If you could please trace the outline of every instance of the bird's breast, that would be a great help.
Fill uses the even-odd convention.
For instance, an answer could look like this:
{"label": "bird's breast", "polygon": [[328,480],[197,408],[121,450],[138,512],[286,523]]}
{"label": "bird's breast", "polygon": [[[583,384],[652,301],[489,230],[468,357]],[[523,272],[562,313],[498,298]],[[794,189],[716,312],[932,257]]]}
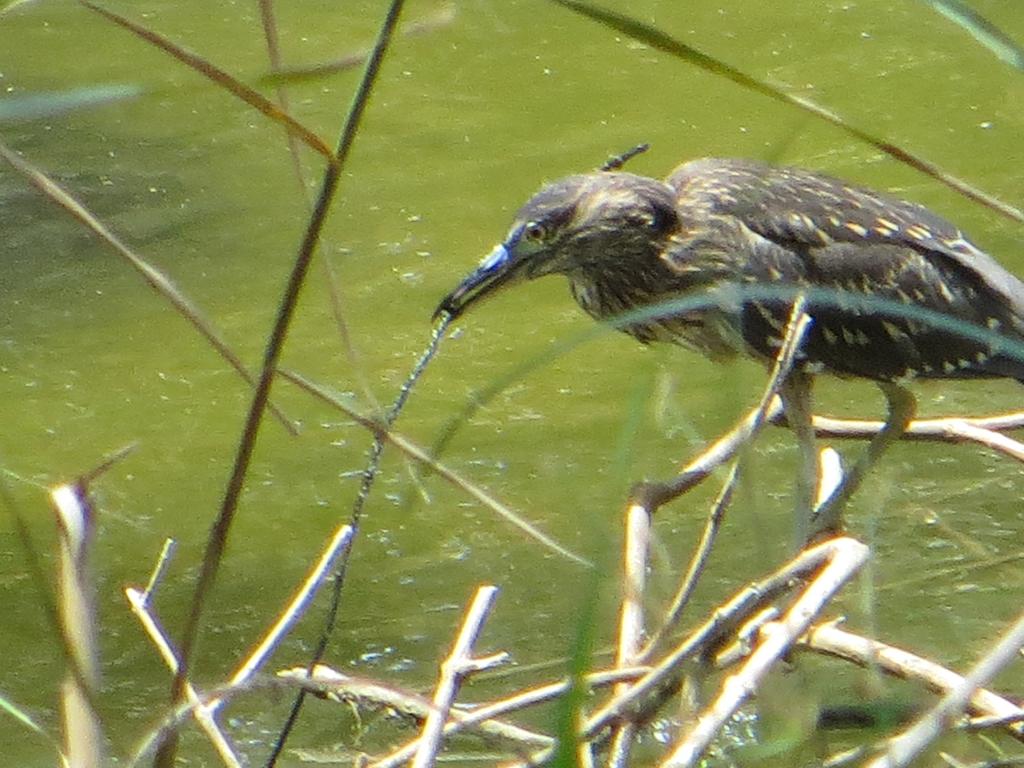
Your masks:
{"label": "bird's breast", "polygon": [[621,281],[605,282],[570,276],[570,289],[575,300],[590,316],[599,321],[612,323],[617,328],[643,343],[666,342],[678,344],[716,360],[731,358],[743,347],[738,315],[715,306],[714,299],[697,293],[656,291],[631,289]]}

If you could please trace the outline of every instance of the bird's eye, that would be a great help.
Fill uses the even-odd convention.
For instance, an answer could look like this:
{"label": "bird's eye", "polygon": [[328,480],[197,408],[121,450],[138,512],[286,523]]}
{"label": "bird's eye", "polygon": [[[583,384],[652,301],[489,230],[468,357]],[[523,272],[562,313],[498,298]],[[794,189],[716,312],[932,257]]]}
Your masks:
{"label": "bird's eye", "polygon": [[527,241],[538,243],[543,241],[547,235],[547,231],[543,224],[536,222],[530,222],[524,227],[523,236]]}

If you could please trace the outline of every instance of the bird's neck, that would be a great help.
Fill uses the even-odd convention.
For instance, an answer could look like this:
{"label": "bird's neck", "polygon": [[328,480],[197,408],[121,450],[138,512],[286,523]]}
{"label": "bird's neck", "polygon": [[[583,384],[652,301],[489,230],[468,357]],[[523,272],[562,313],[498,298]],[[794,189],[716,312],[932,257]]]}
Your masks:
{"label": "bird's neck", "polygon": [[[597,320],[612,320],[626,313],[641,310],[666,298],[666,289],[674,280],[673,274],[660,257],[661,249],[660,244],[643,244],[631,249],[618,248],[590,252],[587,257],[577,260],[566,272],[574,298],[587,313]],[[621,328],[643,342],[653,341],[659,334],[654,333],[654,323],[641,319]]]}

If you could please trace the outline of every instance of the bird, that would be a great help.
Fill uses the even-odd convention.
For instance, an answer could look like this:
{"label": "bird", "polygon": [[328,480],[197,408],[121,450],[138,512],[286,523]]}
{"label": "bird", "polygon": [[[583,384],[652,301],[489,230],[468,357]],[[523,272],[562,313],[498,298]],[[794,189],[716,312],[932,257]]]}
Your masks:
{"label": "bird", "polygon": [[[916,401],[907,386],[913,379],[1024,379],[1024,358],[1013,355],[1013,343],[1024,343],[1024,283],[974,243],[960,229],[923,206],[817,172],[745,159],[703,158],[683,163],[663,180],[615,169],[572,175],[546,184],[520,208],[503,240],[439,304],[434,315],[452,320],[510,285],[552,274],[565,275],[574,300],[595,320],[609,322],[642,343],[672,342],[719,361],[744,355],[771,364],[782,346],[789,316],[798,297],[810,321],[779,393],[788,422],[797,434],[805,477],[798,481],[798,497],[816,532],[837,530],[841,508],[885,449],[901,436],[915,413]],[[885,423],[839,489],[814,509],[817,457],[811,426],[811,386],[817,374],[873,380],[882,388],[889,409]],[[952,323],[928,322],[938,316],[982,331],[960,334]],[[712,297],[702,302],[670,301],[696,296]]]}

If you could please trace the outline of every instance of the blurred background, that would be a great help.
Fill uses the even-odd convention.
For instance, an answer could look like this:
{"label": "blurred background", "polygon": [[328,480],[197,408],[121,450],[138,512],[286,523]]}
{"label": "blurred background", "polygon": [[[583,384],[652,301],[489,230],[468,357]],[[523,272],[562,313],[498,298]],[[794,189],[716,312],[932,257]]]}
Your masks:
{"label": "blurred background", "polygon": [[[314,264],[282,361],[366,410],[391,401],[428,339],[435,304],[503,235],[516,209],[546,180],[591,169],[640,141],[652,144],[628,169],[657,177],[700,156],[743,156],[816,169],[912,199],[951,219],[1015,273],[1024,274],[1018,226],[826,124],[622,37],[542,0],[409,1],[403,20],[421,31],[396,37],[345,172],[319,254],[337,274],[351,351],[332,314],[324,264]],[[340,670],[414,688],[430,685],[473,587],[487,581],[503,589],[479,650],[509,650],[518,668],[550,661],[552,678],[575,640],[578,606],[597,599],[599,647],[614,639],[622,507],[633,481],[665,478],[757,401],[766,373],[749,361],[721,367],[675,348],[645,348],[611,330],[574,344],[591,325],[556,277],[507,292],[461,319],[416,389],[396,429],[426,447],[475,394],[505,376],[512,382],[459,429],[442,460],[597,565],[599,577],[542,547],[436,476],[415,482],[404,459],[389,451],[354,548],[340,619],[325,660]],[[250,396],[245,385],[188,325],[113,252],[5,165],[0,167],[0,478],[8,496],[0,523],[0,692],[57,732],[61,653],[50,621],[11,520],[21,515],[45,564],[54,562],[54,525],[45,490],[94,467],[109,452],[136,441],[139,448],[94,485],[100,512],[95,554],[106,688],[100,701],[115,753],[128,753],[164,711],[169,675],[127,610],[121,587],[144,583],[166,536],[180,544],[154,605],[173,636],[183,624],[207,533],[223,494]],[[321,172],[321,158],[301,149],[302,189],[282,130],[236,98],[95,13],[71,3],[33,2],[0,14],[0,100],[112,85],[138,88],[138,96],[102,106],[0,123],[0,139],[61,183],[201,306],[252,369],[257,367]],[[629,14],[756,77],[828,108],[1014,205],[1021,205],[1024,76],[920,0],[636,1]],[[963,669],[1020,608],[1023,475],[1016,465],[970,446],[898,445],[854,501],[846,517],[852,532],[875,548],[872,569],[844,599],[854,627]],[[225,677],[289,596],[336,524],[348,516],[371,439],[364,429],[281,381],[272,398],[303,427],[297,438],[267,418],[200,641],[194,678],[209,685]],[[792,546],[793,438],[773,428],[759,440],[689,621],[784,559]],[[253,85],[271,71],[256,3],[182,0],[111,5]],[[316,66],[370,47],[386,3],[293,1],[276,8],[282,56],[287,66]],[[659,512],[651,601],[666,599],[696,542],[716,480]],[[292,113],[333,145],[361,72],[360,66],[287,84]],[[985,382],[917,385],[922,413],[968,415],[1021,408],[1020,385]],[[280,723],[288,701],[254,696],[231,708],[231,734],[257,757]],[[883,416],[883,401],[870,384],[822,380],[818,410],[863,418]],[[314,701],[290,746],[317,750],[345,740],[347,713]],[[11,765],[50,765],[53,752],[11,719],[0,719],[0,748]],[[321,625],[323,599],[275,657],[274,668],[305,662]],[[1011,36],[1024,40],[1024,18],[1013,0],[977,0],[971,5]],[[191,765],[214,760],[200,737],[185,741]],[[821,696],[862,683],[847,673]],[[554,363],[525,368],[554,349]]]}

